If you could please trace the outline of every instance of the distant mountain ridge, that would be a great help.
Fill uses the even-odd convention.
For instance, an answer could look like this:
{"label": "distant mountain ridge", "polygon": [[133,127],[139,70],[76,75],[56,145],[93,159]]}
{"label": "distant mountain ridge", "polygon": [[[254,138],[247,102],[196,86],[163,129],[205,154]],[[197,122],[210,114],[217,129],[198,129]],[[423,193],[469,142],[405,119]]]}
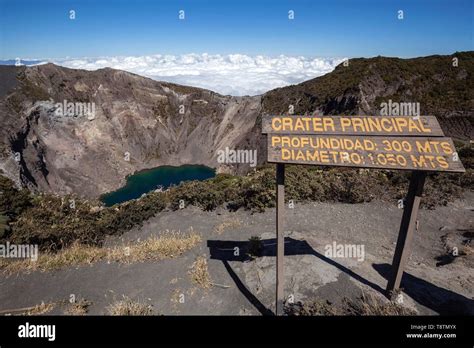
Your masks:
{"label": "distant mountain ridge", "polygon": [[27,66],[32,65],[39,64],[43,62],[42,60],[20,60],[12,59],[8,59],[6,60],[0,60],[0,65],[18,65],[18,63],[20,63],[19,65],[25,65]]}
{"label": "distant mountain ridge", "polygon": [[[30,67],[0,66],[0,169],[18,184],[36,190],[62,194],[75,193],[89,198],[122,186],[126,176],[138,170],[162,165],[203,164],[225,171],[245,172],[249,166],[230,167],[217,162],[217,151],[227,147],[238,149],[258,149],[259,164],[266,158],[264,138],[261,134],[261,115],[288,113],[289,105],[293,105],[295,114],[380,114],[380,102],[395,101],[420,102],[421,114],[431,114],[438,117],[446,135],[465,140],[473,139],[474,101],[474,52],[461,52],[448,56],[434,56],[411,59],[386,58],[382,57],[351,59],[348,66],[341,64],[331,73],[296,85],[275,89],[260,96],[248,97],[223,96],[208,90],[156,81],[123,71],[108,68],[91,71],[64,68],[51,64]],[[55,104],[66,102],[95,104],[94,118],[57,116]],[[459,60],[457,68],[452,65],[454,56]]]}
{"label": "distant mountain ridge", "polygon": [[[294,105],[294,114],[304,114],[318,112],[324,114],[366,114],[376,115],[380,114],[380,104],[389,100],[396,102],[420,102],[421,114],[437,116],[447,134],[456,138],[473,139],[474,105],[474,51],[469,52],[460,52],[447,56],[440,55],[409,59],[389,58],[384,57],[351,59],[348,66],[338,65],[333,72],[299,84],[270,91],[263,96],[262,101],[264,110],[269,113],[279,113],[288,111],[288,105]],[[457,67],[453,66],[453,58],[458,58]]]}

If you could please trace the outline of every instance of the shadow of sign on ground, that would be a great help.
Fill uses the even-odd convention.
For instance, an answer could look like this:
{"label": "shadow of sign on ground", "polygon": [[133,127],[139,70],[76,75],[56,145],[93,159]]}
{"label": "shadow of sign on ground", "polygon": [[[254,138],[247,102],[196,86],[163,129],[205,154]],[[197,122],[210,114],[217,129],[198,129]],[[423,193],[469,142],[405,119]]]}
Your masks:
{"label": "shadow of sign on ground", "polygon": [[[207,246],[209,249],[211,259],[222,261],[226,269],[238,288],[247,299],[259,312],[266,315],[273,313],[261,303],[248,289],[242,282],[228,262],[246,262],[250,261],[255,257],[276,257],[277,253],[277,243],[276,238],[272,239],[265,239],[260,241],[262,245],[261,254],[252,256],[249,252],[252,247],[252,242],[248,241],[239,241],[207,240]],[[285,256],[302,255],[312,255],[329,264],[335,267],[361,283],[368,286],[378,292],[384,295],[384,289],[378,285],[364,278],[350,269],[327,257],[312,248],[306,240],[297,240],[286,236],[284,240],[285,248]]]}
{"label": "shadow of sign on ground", "polygon": [[[455,292],[438,286],[427,281],[412,275],[412,274],[405,272],[401,282],[401,287],[405,293],[418,303],[433,310],[441,315],[474,315],[474,300],[468,298]],[[391,271],[391,265],[383,263],[385,264],[373,264],[373,268],[382,276],[386,279],[388,279]]]}
{"label": "shadow of sign on ground", "polygon": [[[220,260],[239,290],[252,305],[263,315],[273,315],[274,313],[261,302],[247,287],[232,268],[229,262],[247,262],[259,257],[277,257],[277,243],[276,238],[259,240],[262,246],[261,251],[258,255],[251,255],[250,252],[253,246],[251,241],[213,240],[207,240],[211,260]],[[442,315],[474,315],[474,301],[466,297],[449,290],[442,288],[405,272],[402,281],[403,291],[416,302]],[[361,275],[317,251],[305,240],[297,240],[286,236],[284,240],[285,248],[285,256],[306,255],[312,255],[343,272],[353,279],[384,295],[386,291],[382,287],[370,281]],[[384,278],[388,280],[391,270],[391,266],[387,264],[372,264],[373,268]]]}

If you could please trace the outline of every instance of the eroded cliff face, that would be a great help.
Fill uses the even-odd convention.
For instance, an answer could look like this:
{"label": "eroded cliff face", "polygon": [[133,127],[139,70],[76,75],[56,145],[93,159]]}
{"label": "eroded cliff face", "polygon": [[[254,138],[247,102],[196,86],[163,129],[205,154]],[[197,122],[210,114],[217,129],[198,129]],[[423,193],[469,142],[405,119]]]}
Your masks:
{"label": "eroded cliff face", "polygon": [[[86,197],[94,197],[122,186],[126,176],[142,169],[163,165],[204,164],[224,171],[229,170],[217,162],[217,151],[226,147],[233,148],[244,142],[254,126],[260,110],[260,98],[222,96],[210,91],[158,82],[129,73],[110,69],[94,71],[73,70],[49,64],[26,68],[9,68],[16,69],[18,84],[5,92],[0,107],[2,128],[1,135],[2,148],[1,169],[11,178],[23,185],[40,191],[64,194],[73,192]],[[71,102],[95,108],[93,114],[82,113],[76,106],[73,113],[67,114]],[[67,106],[61,108],[58,103]]]}

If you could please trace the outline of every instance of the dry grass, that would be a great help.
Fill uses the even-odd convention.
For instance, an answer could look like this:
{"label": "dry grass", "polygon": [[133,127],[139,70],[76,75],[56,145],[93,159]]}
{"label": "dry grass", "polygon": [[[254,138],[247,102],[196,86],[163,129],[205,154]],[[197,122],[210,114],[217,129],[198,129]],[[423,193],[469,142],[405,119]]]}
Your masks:
{"label": "dry grass", "polygon": [[179,232],[169,231],[158,237],[153,237],[140,243],[131,246],[121,247],[111,249],[107,256],[108,259],[112,261],[125,262],[142,262],[146,260],[157,260],[176,257],[189,250],[201,242],[201,236],[193,231],[191,227],[189,232],[185,234]]}
{"label": "dry grass", "polygon": [[110,315],[119,316],[143,316],[152,315],[153,311],[152,306],[141,302],[132,300],[126,296],[123,296],[123,300],[117,301],[108,306],[107,310]]}
{"label": "dry grass", "polygon": [[199,256],[193,264],[189,273],[193,282],[198,285],[205,289],[210,288],[212,284],[208,270],[207,260],[205,256]]}
{"label": "dry grass", "polygon": [[31,316],[36,315],[40,315],[45,314],[53,310],[55,306],[55,304],[53,303],[42,303],[38,305],[37,305],[31,309],[25,312],[24,315]]}
{"label": "dry grass", "polygon": [[299,302],[292,304],[286,304],[285,309],[286,314],[296,316],[330,316],[339,314],[339,310],[329,302],[325,301],[315,300],[313,301],[308,301],[303,303]]}
{"label": "dry grass", "polygon": [[40,315],[48,313],[54,309],[56,305],[56,303],[46,303],[42,302],[41,304],[30,307],[19,308],[13,309],[4,310],[0,311],[0,315],[12,315],[29,316]]}
{"label": "dry grass", "polygon": [[72,303],[68,303],[64,311],[65,316],[66,315],[72,315],[79,316],[87,314],[90,306],[92,302],[85,299],[80,299],[79,301]]}
{"label": "dry grass", "polygon": [[214,227],[214,233],[220,235],[227,229],[231,228],[235,228],[241,226],[241,222],[239,219],[235,218],[233,218],[226,220],[219,224]]}
{"label": "dry grass", "polygon": [[414,311],[395,302],[378,299],[373,296],[369,296],[363,295],[359,300],[355,301],[345,301],[345,309],[348,315],[359,315],[364,316],[366,315],[377,316],[410,315],[415,315],[416,313]]}
{"label": "dry grass", "polygon": [[181,254],[197,245],[201,240],[201,236],[191,229],[186,233],[177,232],[168,230],[160,235],[138,243],[107,248],[75,244],[68,248],[56,253],[46,253],[40,254],[37,261],[27,260],[14,260],[0,259],[0,270],[7,274],[13,274],[22,272],[41,271],[50,271],[72,266],[76,266],[90,264],[103,260],[125,263],[143,262],[149,260],[158,260],[180,256]]}
{"label": "dry grass", "polygon": [[59,307],[64,307],[64,315],[84,315],[88,313],[88,308],[93,302],[83,299],[82,299],[74,303],[72,303],[66,300],[58,301],[59,302],[46,303],[42,302],[41,304],[30,307],[19,308],[7,310],[0,311],[0,316],[1,314],[10,315],[15,315],[32,316],[45,314],[51,312],[54,308]]}
{"label": "dry grass", "polygon": [[343,300],[341,305],[337,306],[331,303],[318,300],[304,303],[299,302],[295,304],[288,305],[285,309],[288,315],[311,316],[322,316],[343,315],[366,316],[386,316],[409,315],[414,315],[417,313],[406,307],[404,307],[394,302],[372,296],[373,295],[364,295],[354,300],[346,299]]}

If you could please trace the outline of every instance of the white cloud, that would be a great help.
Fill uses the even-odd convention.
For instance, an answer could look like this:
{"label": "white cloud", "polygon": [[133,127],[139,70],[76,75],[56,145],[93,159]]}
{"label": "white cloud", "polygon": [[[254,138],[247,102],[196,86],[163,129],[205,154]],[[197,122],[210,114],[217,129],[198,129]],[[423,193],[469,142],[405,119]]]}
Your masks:
{"label": "white cloud", "polygon": [[288,56],[282,55],[275,57],[264,56],[260,55],[254,56],[239,54],[222,55],[200,54],[191,53],[180,55],[160,55],[88,58],[51,60],[52,62],[66,67],[92,70],[107,67],[128,71],[157,80],[170,82],[209,89],[222,94],[239,95],[257,95],[272,89],[302,82],[327,73],[333,70],[345,58],[312,58],[300,56]]}

